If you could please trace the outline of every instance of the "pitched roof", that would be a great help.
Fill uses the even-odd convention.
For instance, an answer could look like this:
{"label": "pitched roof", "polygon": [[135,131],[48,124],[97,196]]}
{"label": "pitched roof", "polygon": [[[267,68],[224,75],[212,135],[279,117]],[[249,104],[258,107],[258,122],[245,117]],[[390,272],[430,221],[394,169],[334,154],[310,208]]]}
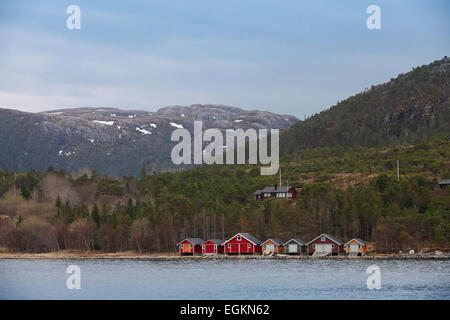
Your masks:
{"label": "pitched roof", "polygon": [[254,237],[248,233],[238,233],[226,241],[222,243],[224,244],[223,245],[228,242],[232,239],[236,237],[238,235],[240,235],[245,238],[249,241],[251,242],[255,245],[261,245],[261,241]]}
{"label": "pitched roof", "polygon": [[314,241],[320,237],[324,236],[336,243],[340,245],[345,245],[343,244],[345,243],[340,240],[329,234],[322,234],[318,236],[312,240],[307,243],[307,245]]}
{"label": "pitched roof", "polygon": [[[267,193],[283,192],[287,192],[293,187],[291,186],[277,186],[275,189],[275,186],[270,186],[270,187],[263,188],[265,189],[255,191],[254,194]],[[295,191],[295,188],[294,189]]]}
{"label": "pitched roof", "polygon": [[205,241],[205,243],[209,241],[210,242],[212,242],[218,245],[222,245],[224,241],[220,239],[209,239]]}
{"label": "pitched roof", "polygon": [[450,179],[444,179],[440,181],[439,184],[440,185],[446,185],[450,184]]}
{"label": "pitched roof", "polygon": [[184,239],[177,244],[178,245],[185,241],[187,241],[194,245],[200,245],[204,243],[204,240],[203,240],[199,238],[188,238]]}
{"label": "pitched roof", "polygon": [[305,242],[300,239],[296,238],[293,238],[289,240],[283,244],[284,246],[293,241],[297,243],[302,246],[305,246],[306,244]]}
{"label": "pitched roof", "polygon": [[344,244],[346,245],[352,241],[354,240],[360,243],[360,244],[365,246],[366,244],[367,246],[367,243],[361,239],[359,238],[354,238],[352,239],[346,243]]}
{"label": "pitched roof", "polygon": [[283,244],[283,243],[280,239],[274,238],[270,238],[268,239],[262,243],[262,245],[269,241],[271,241],[278,245],[278,246],[282,246]]}
{"label": "pitched roof", "polygon": [[240,233],[243,237],[257,245],[260,245],[261,243],[262,242],[248,233]]}

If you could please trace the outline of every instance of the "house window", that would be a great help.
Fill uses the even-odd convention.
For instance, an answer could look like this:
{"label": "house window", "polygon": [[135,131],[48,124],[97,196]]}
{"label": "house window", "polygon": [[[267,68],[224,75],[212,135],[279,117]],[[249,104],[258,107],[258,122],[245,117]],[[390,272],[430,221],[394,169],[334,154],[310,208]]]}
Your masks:
{"label": "house window", "polygon": [[324,242],[325,242],[325,237],[321,237],[321,241]]}
{"label": "house window", "polygon": [[313,243],[312,248],[315,248],[315,244],[314,245]]}
{"label": "house window", "polygon": [[204,250],[205,249],[205,245],[202,245],[202,249]]}
{"label": "house window", "polygon": [[334,244],[332,244],[332,248],[334,248]]}
{"label": "house window", "polygon": [[180,245],[181,249],[184,249],[184,245],[182,244]]}
{"label": "house window", "polygon": [[251,245],[249,244],[248,243],[247,248],[250,249]]}
{"label": "house window", "polygon": [[215,244],[214,247],[214,249],[217,249],[217,244]]}
{"label": "house window", "polygon": [[231,249],[231,244],[228,244],[228,248]]}
{"label": "house window", "polygon": [[238,236],[237,239],[237,241],[241,241],[241,236]]}
{"label": "house window", "polygon": [[292,198],[292,193],[287,193],[287,198]]}

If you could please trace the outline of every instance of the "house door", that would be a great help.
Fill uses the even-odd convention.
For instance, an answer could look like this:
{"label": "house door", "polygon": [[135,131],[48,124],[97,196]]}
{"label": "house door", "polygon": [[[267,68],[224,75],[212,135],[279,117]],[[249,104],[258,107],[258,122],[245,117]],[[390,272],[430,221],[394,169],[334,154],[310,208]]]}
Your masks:
{"label": "house door", "polygon": [[184,244],[183,249],[184,253],[191,253],[191,244]]}
{"label": "house door", "polygon": [[357,244],[350,244],[350,252],[358,252],[359,250],[359,245]]}
{"label": "house door", "polygon": [[273,253],[275,250],[275,246],[272,244],[267,244],[266,246],[266,250],[268,250]]}
{"label": "house door", "polygon": [[332,251],[332,244],[315,244],[315,251],[318,253],[331,253]]}
{"label": "house door", "polygon": [[234,253],[238,253],[239,251],[239,244],[236,244],[232,243],[231,246],[231,248],[229,248],[229,252]]}
{"label": "house door", "polygon": [[296,253],[297,251],[297,245],[295,244],[289,244],[288,247],[288,252],[291,253]]}
{"label": "house door", "polygon": [[240,253],[247,253],[249,252],[248,245],[246,244],[240,244]]}

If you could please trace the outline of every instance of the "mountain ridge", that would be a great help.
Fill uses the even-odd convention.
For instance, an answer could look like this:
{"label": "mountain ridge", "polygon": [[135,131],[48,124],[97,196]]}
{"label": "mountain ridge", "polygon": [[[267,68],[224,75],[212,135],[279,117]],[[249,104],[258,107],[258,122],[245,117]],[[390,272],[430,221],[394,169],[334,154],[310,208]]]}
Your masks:
{"label": "mountain ridge", "polygon": [[273,129],[286,128],[299,120],[295,116],[279,115],[267,111],[249,110],[221,105],[166,106],[155,112],[140,110],[124,110],[116,108],[99,107],[60,109],[36,113],[30,113],[7,109],[0,109],[0,148],[0,165],[16,172],[31,169],[44,170],[51,166],[73,172],[88,166],[99,173],[113,176],[138,175],[145,164],[148,170],[172,170],[176,168],[171,161],[171,148],[175,143],[170,140],[171,132],[177,128],[185,128],[192,132],[194,120],[202,120],[204,129],[217,128],[222,130],[236,128]]}

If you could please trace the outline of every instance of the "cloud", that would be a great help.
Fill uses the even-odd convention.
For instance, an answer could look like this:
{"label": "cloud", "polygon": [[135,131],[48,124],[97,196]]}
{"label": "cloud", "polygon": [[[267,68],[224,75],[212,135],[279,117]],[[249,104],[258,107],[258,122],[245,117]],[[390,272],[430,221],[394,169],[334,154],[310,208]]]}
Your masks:
{"label": "cloud", "polygon": [[[244,55],[241,59],[202,51],[217,50],[225,46],[236,46],[236,42],[218,43],[208,39],[198,40],[192,43],[185,39],[178,41],[171,38],[157,47],[142,45],[138,48],[101,42],[94,43],[71,37],[70,31],[66,35],[50,34],[14,28],[2,31],[15,35],[15,41],[11,42],[6,50],[0,51],[0,106],[34,112],[66,107],[108,106],[126,108],[142,108],[153,110],[166,105],[187,105],[197,103],[213,103],[233,105],[251,109],[261,109],[291,114],[301,117],[316,112],[369,86],[386,80],[400,72],[406,71],[416,64],[402,57],[365,53],[335,54],[335,61],[329,59],[329,53],[298,54],[304,58],[297,61],[256,57],[253,61]],[[197,48],[204,53],[200,58],[192,52],[184,54],[182,47]]]}
{"label": "cloud", "polygon": [[[417,32],[391,18],[384,25],[384,29],[378,33],[369,33],[365,28],[365,5],[325,5],[319,2],[298,5],[296,1],[275,4],[271,1],[261,1],[256,6],[241,1],[221,3],[219,11],[214,11],[219,5],[208,1],[189,3],[183,1],[159,2],[144,2],[134,6],[119,3],[112,6],[107,2],[79,1],[82,11],[82,30],[69,32],[65,27],[65,4],[57,1],[45,6],[19,1],[9,5],[0,5],[0,65],[0,106],[30,111],[40,111],[64,107],[101,106],[154,110],[164,105],[203,103],[218,103],[291,114],[301,117],[320,111],[347,97],[375,84],[387,81],[399,73],[440,58],[448,52],[448,42],[442,41],[439,33],[430,31],[441,30],[444,22],[433,7],[422,22],[429,28],[422,32],[421,41],[416,41]],[[383,17],[395,16],[403,6],[399,5],[386,11]],[[426,21],[437,16],[440,22],[430,26]],[[417,12],[413,6],[404,13],[408,17]],[[437,35],[423,38],[423,33]]]}
{"label": "cloud", "polygon": [[98,105],[133,106],[145,106],[173,104],[185,101],[208,98],[208,94],[202,94],[213,87],[222,86],[237,76],[233,73],[237,70],[246,74],[252,73],[258,67],[246,62],[213,58],[199,60],[180,57],[176,59],[148,54],[147,51],[138,52],[103,44],[95,44],[69,40],[63,37],[49,36],[22,30],[9,30],[19,39],[33,39],[29,41],[23,42],[18,41],[10,46],[7,52],[0,52],[0,105],[13,107],[26,106],[26,110],[40,111],[63,106],[69,107]]}

